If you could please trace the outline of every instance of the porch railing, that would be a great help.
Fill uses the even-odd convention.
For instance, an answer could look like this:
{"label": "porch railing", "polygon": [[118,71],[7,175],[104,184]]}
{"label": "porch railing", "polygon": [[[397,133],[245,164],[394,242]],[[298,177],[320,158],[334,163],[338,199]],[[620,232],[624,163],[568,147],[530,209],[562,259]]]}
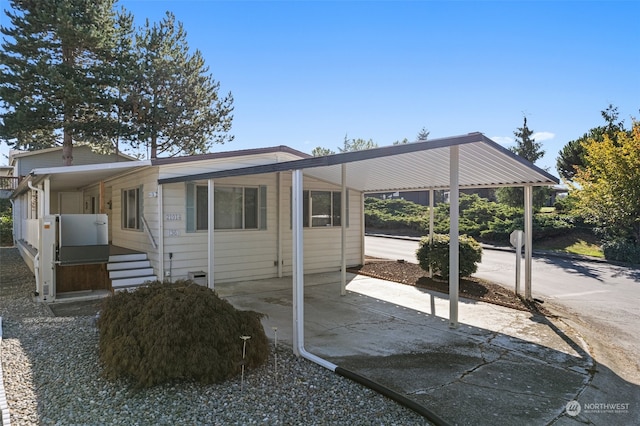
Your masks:
{"label": "porch railing", "polygon": [[18,185],[20,179],[19,177],[7,176],[0,176],[0,189],[5,190],[10,190],[12,191],[16,189]]}

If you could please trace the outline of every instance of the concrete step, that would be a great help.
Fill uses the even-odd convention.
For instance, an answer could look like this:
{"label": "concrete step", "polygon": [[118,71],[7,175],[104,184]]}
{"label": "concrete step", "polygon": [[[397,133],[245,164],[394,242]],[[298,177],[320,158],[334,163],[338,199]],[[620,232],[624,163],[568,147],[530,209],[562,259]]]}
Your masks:
{"label": "concrete step", "polygon": [[144,276],[150,276],[154,274],[153,268],[139,268],[135,269],[131,269],[115,270],[109,271],[109,278],[113,280],[114,279],[126,278]]}
{"label": "concrete step", "polygon": [[149,260],[141,260],[137,261],[132,261],[113,263],[107,263],[107,270],[110,271],[130,269],[136,269],[147,268],[151,267]]}
{"label": "concrete step", "polygon": [[108,260],[111,264],[113,262],[120,262],[141,261],[147,259],[147,253],[133,253],[129,254],[110,255]]}
{"label": "concrete step", "polygon": [[111,284],[113,289],[120,289],[124,288],[141,286],[142,285],[149,281],[153,281],[157,280],[157,276],[153,275],[147,275],[149,276],[144,276],[128,278],[124,278],[112,280]]}

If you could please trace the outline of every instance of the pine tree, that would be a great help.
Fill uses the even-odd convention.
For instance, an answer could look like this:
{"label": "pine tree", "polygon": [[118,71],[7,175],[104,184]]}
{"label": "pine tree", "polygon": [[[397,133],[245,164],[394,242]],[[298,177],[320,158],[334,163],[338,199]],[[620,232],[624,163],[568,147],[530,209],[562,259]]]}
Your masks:
{"label": "pine tree", "polygon": [[[536,141],[532,136],[534,131],[528,128],[526,115],[525,115],[523,126],[517,129],[514,133],[516,146],[508,148],[514,153],[527,160],[534,163],[544,156],[545,152],[542,148],[542,144]],[[523,207],[524,203],[524,192],[522,188],[518,187],[505,187],[496,189],[496,196],[499,202],[505,204],[515,207]],[[549,195],[549,191],[547,187],[542,188],[538,187],[533,190],[533,204],[535,208],[539,208],[543,206]]]}
{"label": "pine tree", "polygon": [[0,54],[2,82],[0,88],[3,110],[1,115],[0,138],[16,148],[32,150],[63,144],[63,164],[71,166],[73,158],[72,149],[74,140],[91,140],[97,143],[104,142],[112,123],[104,104],[109,103],[108,88],[110,81],[107,70],[111,68],[108,58],[113,46],[115,15],[113,11],[114,0],[48,0],[32,1],[10,0],[11,10],[5,11],[11,22],[11,27],[2,27],[1,31],[5,36]]}
{"label": "pine tree", "polygon": [[174,15],[168,12],[166,16],[160,23],[151,25],[148,20],[142,33],[136,37],[136,45],[139,58],[139,75],[132,87],[134,95],[134,123],[138,143],[149,145],[152,158],[182,154],[190,155],[207,152],[213,143],[222,143],[233,140],[233,136],[228,134],[232,124],[233,98],[230,92],[223,98],[219,98],[218,93],[220,84],[212,78],[201,54],[198,50],[191,54],[186,39],[186,33],[181,23],[176,21]]}
{"label": "pine tree", "polygon": [[359,138],[357,139],[349,139],[347,135],[345,135],[342,147],[337,147],[340,153],[364,150],[378,147],[377,143],[376,143],[371,139],[367,140]]}
{"label": "pine tree", "polygon": [[419,141],[427,141],[430,134],[430,133],[424,126],[417,135],[416,140]]}

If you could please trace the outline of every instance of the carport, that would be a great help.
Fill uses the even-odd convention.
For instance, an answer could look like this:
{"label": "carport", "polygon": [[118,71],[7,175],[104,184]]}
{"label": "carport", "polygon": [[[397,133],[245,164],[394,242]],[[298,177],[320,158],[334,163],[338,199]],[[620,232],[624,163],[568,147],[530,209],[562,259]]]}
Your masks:
{"label": "carport", "polygon": [[[346,217],[346,203],[344,199],[347,187],[364,193],[429,190],[432,208],[434,190],[450,189],[450,241],[457,241],[459,236],[459,190],[472,188],[523,187],[525,197],[525,298],[531,299],[532,213],[532,190],[534,186],[546,186],[558,184],[558,179],[479,133],[464,135],[312,158],[159,180],[159,184],[205,179],[209,181],[209,192],[213,189],[214,180],[225,177],[255,175],[278,172],[292,172],[293,292],[293,345],[295,353],[335,371],[336,366],[304,350],[304,306],[303,205],[303,181],[306,176],[342,186],[342,216]],[[450,286],[449,326],[454,328],[458,326],[459,250],[457,243],[450,246]],[[345,247],[346,241],[346,224],[342,222],[342,291],[344,295],[346,279]],[[431,210],[430,229],[433,229],[433,208]],[[210,244],[214,241],[211,235]]]}

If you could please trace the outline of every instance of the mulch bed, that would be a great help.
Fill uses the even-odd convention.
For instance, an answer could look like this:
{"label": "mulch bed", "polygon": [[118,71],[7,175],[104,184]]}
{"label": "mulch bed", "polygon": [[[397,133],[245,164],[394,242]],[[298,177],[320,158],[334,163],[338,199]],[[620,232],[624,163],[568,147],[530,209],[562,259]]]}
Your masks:
{"label": "mulch bed", "polygon": [[[378,259],[368,259],[364,265],[347,269],[349,272],[422,288],[446,294],[449,294],[449,283],[437,277],[429,278],[428,273],[418,265],[399,261],[390,261]],[[547,315],[546,310],[537,302],[529,302],[518,296],[512,291],[494,283],[472,277],[460,278],[459,285],[459,296],[520,310]]]}

